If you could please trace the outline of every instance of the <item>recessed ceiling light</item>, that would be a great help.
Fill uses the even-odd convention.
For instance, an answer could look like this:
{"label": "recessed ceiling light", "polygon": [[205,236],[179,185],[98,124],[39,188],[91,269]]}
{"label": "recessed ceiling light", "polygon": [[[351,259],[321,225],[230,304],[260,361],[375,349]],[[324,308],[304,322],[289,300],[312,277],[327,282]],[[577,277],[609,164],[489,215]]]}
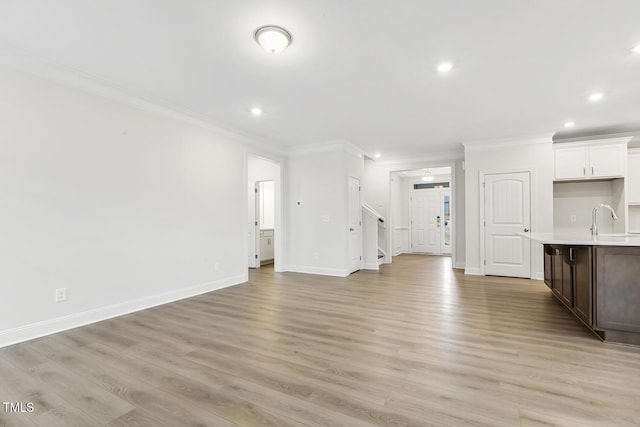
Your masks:
{"label": "recessed ceiling light", "polygon": [[564,127],[570,128],[574,126],[575,124],[574,122],[570,121],[565,123],[564,122]]}
{"label": "recessed ceiling light", "polygon": [[282,27],[267,25],[269,26],[264,26],[257,29],[254,35],[255,40],[267,51],[273,54],[279,53],[285,50],[291,42],[292,38],[290,33]]}
{"label": "recessed ceiling light", "polygon": [[633,48],[630,50],[635,53],[640,53],[640,44],[637,45]]}
{"label": "recessed ceiling light", "polygon": [[440,73],[446,73],[452,70],[453,64],[450,62],[444,62],[440,64],[439,64],[437,68]]}
{"label": "recessed ceiling light", "polygon": [[420,179],[422,179],[422,181],[427,182],[431,182],[435,179],[434,176],[428,175],[430,176],[424,176]]}
{"label": "recessed ceiling light", "polygon": [[263,113],[261,108],[257,107],[255,107],[251,109],[251,113],[255,116],[259,116]]}
{"label": "recessed ceiling light", "polygon": [[587,98],[591,101],[597,101],[602,99],[603,98],[603,94],[601,93],[593,93]]}
{"label": "recessed ceiling light", "polygon": [[374,156],[375,158],[379,158],[381,157],[381,153],[375,153]]}

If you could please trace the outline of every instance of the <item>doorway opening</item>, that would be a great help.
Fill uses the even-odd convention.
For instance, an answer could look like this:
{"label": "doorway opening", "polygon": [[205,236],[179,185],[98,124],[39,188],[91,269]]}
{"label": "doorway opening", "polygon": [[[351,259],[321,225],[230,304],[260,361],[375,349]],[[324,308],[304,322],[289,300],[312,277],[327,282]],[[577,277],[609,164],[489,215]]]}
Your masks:
{"label": "doorway opening", "polygon": [[247,156],[247,186],[248,208],[247,222],[248,254],[247,260],[248,268],[259,268],[263,266],[273,266],[274,271],[281,271],[282,236],[281,223],[281,175],[280,164],[272,160],[256,156]]}
{"label": "doorway opening", "polygon": [[258,220],[258,238],[259,242],[257,246],[257,259],[261,266],[274,263],[274,247],[275,215],[275,182],[274,180],[256,182],[256,217]]}
{"label": "doorway opening", "polygon": [[394,255],[408,253],[452,256],[454,222],[452,192],[452,166],[423,168],[406,171],[397,172],[392,175],[392,183],[394,191],[397,195],[393,198],[395,211],[394,220]]}

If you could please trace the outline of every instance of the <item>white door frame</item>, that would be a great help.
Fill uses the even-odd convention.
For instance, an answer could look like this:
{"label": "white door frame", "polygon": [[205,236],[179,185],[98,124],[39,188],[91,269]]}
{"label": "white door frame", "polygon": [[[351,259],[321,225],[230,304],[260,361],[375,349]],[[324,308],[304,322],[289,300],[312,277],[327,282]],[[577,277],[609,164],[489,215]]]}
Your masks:
{"label": "white door frame", "polygon": [[451,232],[453,227],[450,226],[450,243],[448,248],[449,250],[448,252],[442,251],[445,247],[445,211],[444,206],[445,202],[445,196],[449,196],[449,210],[451,218],[450,221],[453,225],[453,212],[451,206],[451,202],[452,198],[451,191],[450,187],[446,188],[440,189],[440,203],[442,211],[440,239],[440,254],[445,255],[453,255],[452,236]]}
{"label": "white door frame", "polygon": [[[284,158],[279,158],[270,154],[251,151],[246,151],[245,160],[245,183],[244,187],[248,189],[248,164],[249,158],[257,158],[278,165],[278,172],[275,178],[264,179],[261,181],[275,181],[274,185],[275,199],[275,216],[274,221],[275,225],[274,236],[274,272],[283,272],[286,264],[285,255],[286,254],[284,237],[286,232],[284,228],[283,213],[283,180],[286,172],[285,167]],[[248,239],[245,238],[246,245],[245,250],[245,259],[248,263],[249,251],[249,247]],[[245,210],[246,215],[248,215],[248,205]],[[247,217],[244,224],[249,222]],[[248,265],[246,265],[245,271],[248,269]],[[245,202],[248,204],[248,197]],[[246,226],[244,232],[246,233]]]}
{"label": "white door frame", "polygon": [[[537,193],[536,180],[536,173],[534,168],[528,169],[525,168],[521,169],[514,169],[479,171],[479,211],[479,221],[478,225],[479,229],[480,255],[480,269],[481,275],[486,275],[486,267],[484,262],[485,258],[485,234],[484,230],[485,214],[485,191],[484,184],[486,175],[501,174],[528,172],[530,177],[530,197],[531,223],[530,230],[534,232],[537,228],[537,218],[534,214],[536,211],[536,198]],[[535,280],[535,257],[534,248],[531,241],[530,244],[531,248],[530,253],[530,278]]]}
{"label": "white door frame", "polygon": [[[262,258],[260,248],[260,242],[261,238],[260,234],[261,228],[260,229],[261,214],[262,214],[260,202],[261,193],[260,184],[267,182],[274,182],[274,192],[275,190],[275,179],[268,179],[264,180],[255,181],[255,227],[254,231],[255,241],[254,243],[255,247],[255,256],[256,254],[255,268],[261,268]],[[277,209],[275,202],[275,193],[274,196],[274,216]],[[274,249],[275,247],[275,216],[274,218]],[[276,255],[274,250],[274,265]]]}
{"label": "white door frame", "polygon": [[[362,194],[361,187],[362,179],[353,175],[349,175],[347,181],[348,208],[347,209],[347,226],[350,227],[351,213],[351,191],[350,193],[351,180],[357,180],[359,188],[358,195],[358,207],[356,211],[358,216],[358,221],[357,230],[359,238],[355,248],[359,250],[359,261],[352,265],[351,254],[351,230],[348,231],[348,244],[349,274],[362,269],[362,256],[363,252],[362,247]],[[355,264],[358,268],[353,268]]]}
{"label": "white door frame", "polygon": [[255,181],[253,191],[249,197],[253,196],[252,199],[253,199],[252,203],[254,207],[253,212],[253,223],[248,226],[253,228],[253,240],[249,246],[249,252],[253,247],[253,254],[249,253],[248,263],[250,268],[260,268],[261,265],[260,260],[260,227],[259,223],[260,213],[259,203],[260,195],[260,187],[259,185],[261,181]]}

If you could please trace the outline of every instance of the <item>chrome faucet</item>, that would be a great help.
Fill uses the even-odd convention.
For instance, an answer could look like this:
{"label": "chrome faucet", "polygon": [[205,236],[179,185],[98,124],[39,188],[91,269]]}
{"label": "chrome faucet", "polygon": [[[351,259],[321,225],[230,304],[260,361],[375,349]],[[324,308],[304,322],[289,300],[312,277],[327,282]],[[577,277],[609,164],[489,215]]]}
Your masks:
{"label": "chrome faucet", "polygon": [[611,215],[614,220],[617,220],[618,218],[614,210],[611,206],[604,204],[599,204],[593,208],[592,215],[592,226],[591,228],[592,236],[596,236],[598,235],[597,224],[597,215],[598,209],[602,207],[605,208],[609,209],[611,211]]}

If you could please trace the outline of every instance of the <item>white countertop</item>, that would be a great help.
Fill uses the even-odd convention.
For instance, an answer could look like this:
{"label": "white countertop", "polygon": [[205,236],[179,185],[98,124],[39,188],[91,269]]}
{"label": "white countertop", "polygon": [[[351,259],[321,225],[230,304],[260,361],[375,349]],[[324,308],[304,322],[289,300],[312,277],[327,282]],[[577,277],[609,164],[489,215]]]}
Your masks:
{"label": "white countertop", "polygon": [[575,245],[608,246],[640,246],[640,234],[601,234],[595,237],[588,233],[581,234],[559,233],[527,232],[520,232],[516,234],[542,244]]}

